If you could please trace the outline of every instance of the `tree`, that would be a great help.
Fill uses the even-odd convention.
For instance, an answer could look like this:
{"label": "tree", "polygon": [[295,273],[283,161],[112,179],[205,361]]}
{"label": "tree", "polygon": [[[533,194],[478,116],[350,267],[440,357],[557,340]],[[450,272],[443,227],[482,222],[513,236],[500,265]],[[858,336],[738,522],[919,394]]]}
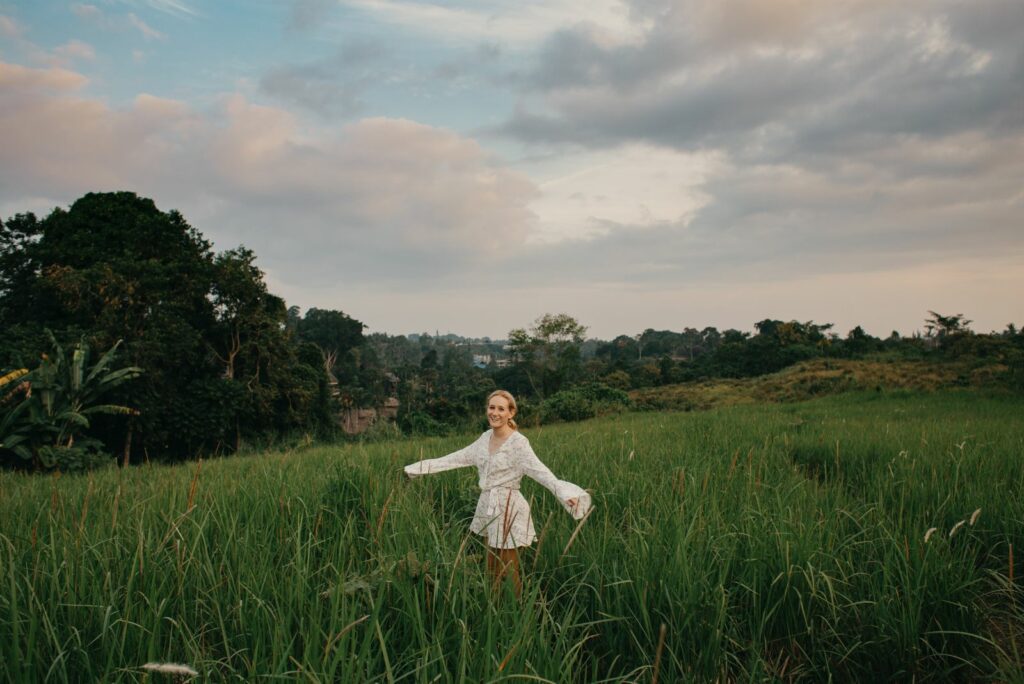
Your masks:
{"label": "tree", "polygon": [[580,370],[580,346],[588,329],[568,314],[545,314],[536,320],[529,331],[519,328],[511,330],[508,335],[510,352],[514,361],[527,375],[534,393],[541,398],[556,392]]}
{"label": "tree", "polygon": [[[0,227],[0,322],[6,331],[0,342],[0,366],[23,367],[46,345],[44,330],[51,329],[62,343],[87,335],[90,343],[103,349],[119,340],[128,363],[146,370],[138,381],[114,391],[117,402],[138,407],[142,414],[132,422],[137,450],[155,457],[179,458],[238,442],[243,435],[298,429],[310,430],[329,419],[326,378],[316,361],[308,366],[288,328],[288,311],[283,300],[269,293],[252,252],[242,246],[215,256],[208,243],[177,211],[161,212],[152,201],[128,192],[86,194],[66,210],[58,208],[40,222],[30,215],[18,215]],[[100,420],[93,430],[110,444],[119,438],[120,426]]]}
{"label": "tree", "polygon": [[214,323],[210,294],[214,272],[210,244],[176,212],[161,212],[152,201],[128,192],[86,194],[67,210],[57,209],[36,225],[22,220],[19,230],[32,239],[8,240],[2,264],[6,270],[13,258],[24,262],[20,270],[8,271],[0,314],[16,345],[7,348],[0,364],[34,357],[45,344],[44,329],[52,329],[57,339],[66,342],[87,334],[92,344],[104,349],[123,339],[122,351],[129,364],[145,369],[146,373],[116,398],[137,407],[143,412],[134,422],[141,447],[162,455],[182,448],[183,425],[176,417],[195,400],[188,390],[193,380],[211,372],[205,336]]}
{"label": "tree", "polygon": [[847,336],[842,345],[843,349],[851,356],[861,355],[878,349],[881,345],[881,341],[865,332],[862,327],[859,325],[848,332]]}
{"label": "tree", "polygon": [[938,339],[940,342],[945,338],[961,334],[968,334],[971,332],[969,326],[972,321],[965,318],[963,314],[957,314],[950,316],[944,316],[929,310],[929,316],[925,322],[926,337]]}
{"label": "tree", "polygon": [[311,308],[299,322],[298,331],[300,339],[315,344],[321,353],[324,367],[329,376],[333,379],[339,364],[347,366],[350,372],[349,380],[356,369],[349,354],[363,343],[363,334],[364,324],[340,311]]}

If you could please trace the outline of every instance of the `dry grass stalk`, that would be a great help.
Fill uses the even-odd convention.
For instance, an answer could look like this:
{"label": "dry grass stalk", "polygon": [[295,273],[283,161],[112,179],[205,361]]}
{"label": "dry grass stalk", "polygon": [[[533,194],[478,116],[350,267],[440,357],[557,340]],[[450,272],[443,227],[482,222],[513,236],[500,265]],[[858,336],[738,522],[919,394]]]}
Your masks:
{"label": "dry grass stalk", "polygon": [[357,619],[343,628],[336,634],[325,644],[324,653],[324,657],[326,658],[330,650],[337,641],[339,639],[355,627],[370,618],[369,613]]}
{"label": "dry grass stalk", "polygon": [[533,563],[532,568],[536,569],[537,562],[540,557],[540,550],[545,539],[551,522],[553,518],[553,515],[549,514],[541,530],[533,556]]}
{"label": "dry grass stalk", "polygon": [[471,538],[471,533],[465,535],[454,560],[451,572],[448,586],[446,592],[446,596],[450,596],[457,569],[466,547]]}
{"label": "dry grass stalk", "polygon": [[202,462],[201,458],[197,461],[197,466],[192,480],[190,486],[186,510],[188,511],[192,510],[194,503],[194,499],[197,488]]}
{"label": "dry grass stalk", "polygon": [[79,537],[84,533],[84,527],[87,516],[89,501],[92,493],[94,481],[91,473],[90,472],[87,482],[87,488],[83,500],[82,508],[79,526]]}
{"label": "dry grass stalk", "polygon": [[518,644],[514,644],[508,652],[499,665],[498,670],[500,673],[505,668],[514,653],[518,647]]}
{"label": "dry grass stalk", "polygon": [[376,525],[376,537],[379,537],[386,517],[390,502],[397,488],[393,488],[386,499]]}
{"label": "dry grass stalk", "polygon": [[1012,590],[1014,582],[1014,560],[1013,545],[1011,542],[1009,545],[1009,556],[1008,563],[1009,567],[1008,572],[1008,584],[1011,590]]}
{"label": "dry grass stalk", "polygon": [[594,512],[594,506],[592,506],[580,520],[570,538],[561,556],[563,558],[567,553],[581,529],[583,525],[589,517]]}
{"label": "dry grass stalk", "polygon": [[112,512],[111,529],[116,529],[117,524],[117,520],[119,508],[119,502],[121,494],[121,485],[119,484],[116,490],[115,497],[112,508]]}
{"label": "dry grass stalk", "polygon": [[654,661],[652,679],[652,684],[657,684],[659,676],[660,661],[664,647],[666,638],[667,627],[665,623],[661,623],[659,633],[659,638]]}

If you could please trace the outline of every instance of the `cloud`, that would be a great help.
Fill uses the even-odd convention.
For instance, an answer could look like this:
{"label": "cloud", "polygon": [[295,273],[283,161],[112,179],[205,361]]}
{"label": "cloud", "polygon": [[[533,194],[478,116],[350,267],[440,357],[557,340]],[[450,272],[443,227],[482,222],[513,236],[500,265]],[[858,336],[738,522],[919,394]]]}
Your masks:
{"label": "cloud", "polygon": [[[981,8],[954,3],[819,3],[796,1],[650,2],[639,0],[632,5],[631,19],[646,26],[642,41],[606,46],[585,26],[550,35],[523,81],[523,100],[500,132],[539,150],[555,149],[578,155],[608,155],[637,146],[714,159],[689,192],[698,200],[683,221],[608,220],[596,223],[589,242],[553,247],[524,259],[519,266],[538,275],[559,264],[563,283],[601,277],[606,282],[671,287],[706,279],[751,282],[809,274],[869,272],[876,268],[936,264],[964,255],[985,258],[1024,251],[1019,226],[1024,145],[1024,46],[1010,35],[1024,28],[1018,4],[991,0]],[[652,178],[638,185],[667,198],[669,185]],[[618,173],[625,189],[643,173]]]}
{"label": "cloud", "polygon": [[477,43],[481,40],[519,48],[536,44],[556,27],[586,23],[610,43],[629,42],[637,37],[637,28],[627,20],[628,8],[621,0],[595,0],[587,3],[585,18],[581,13],[579,2],[572,0],[503,0],[483,4],[470,1],[442,3],[401,0],[343,0],[343,5],[360,10],[385,22],[416,33],[427,33],[441,40]]}
{"label": "cloud", "polygon": [[245,242],[284,280],[312,285],[359,279],[371,282],[407,282],[413,278],[459,279],[503,260],[507,251],[523,244],[536,219],[528,207],[537,190],[523,175],[502,168],[474,141],[451,132],[405,120],[379,118],[360,120],[339,129],[307,128],[285,110],[253,103],[239,95],[230,95],[213,111],[199,112],[178,101],[141,94],[128,108],[112,109],[101,101],[73,95],[85,78],[58,69],[38,70],[0,64],[0,93],[7,104],[0,115],[0,206],[10,206],[17,197],[39,195],[39,187],[67,202],[87,191],[126,189],[156,198],[160,207],[180,209],[198,228],[225,247]]}
{"label": "cloud", "polygon": [[153,7],[162,11],[174,14],[180,14],[192,16],[197,15],[197,12],[185,3],[178,0],[148,0],[148,4]]}
{"label": "cloud", "polygon": [[54,49],[54,53],[60,58],[70,61],[79,60],[91,60],[95,59],[95,51],[91,45],[78,40],[72,40]]}
{"label": "cloud", "polygon": [[[637,231],[668,225],[687,224],[708,199],[702,188],[710,171],[719,163],[713,155],[683,153],[647,145],[634,144],[604,151],[559,154],[557,159],[555,175],[540,183],[541,196],[531,205],[539,217],[538,227],[529,238],[530,244],[549,245],[561,242],[595,239],[616,230]],[[539,164],[532,175],[553,173],[551,162]]]}
{"label": "cloud", "polygon": [[157,30],[151,27],[145,22],[133,13],[129,13],[127,16],[128,23],[135,28],[148,40],[161,40],[165,38],[164,34]]}
{"label": "cloud", "polygon": [[77,16],[82,19],[95,20],[99,20],[103,15],[101,10],[96,5],[80,3],[76,3],[71,6],[71,11]]}
{"label": "cloud", "polygon": [[24,28],[17,22],[13,19],[4,15],[0,15],[0,36],[8,38],[19,38],[24,32]]}
{"label": "cloud", "polygon": [[[190,4],[177,0],[144,0],[146,5],[155,10],[171,15],[185,17],[193,17],[198,15],[197,11],[192,8]],[[131,0],[131,4],[135,4],[135,0]]]}
{"label": "cloud", "polygon": [[[787,154],[817,143],[816,135],[896,134],[931,131],[941,134],[989,124],[983,117],[1005,113],[1021,103],[1024,68],[1020,46],[1001,38],[993,45],[958,30],[962,15],[911,13],[902,7],[835,16],[794,1],[804,18],[778,31],[757,21],[757,31],[734,19],[700,20],[703,15],[733,17],[717,3],[690,3],[654,24],[640,44],[606,48],[585,29],[565,30],[549,38],[526,82],[543,95],[543,107],[521,107],[504,131],[527,142],[570,141],[593,146],[614,145],[625,140],[637,140],[684,149],[712,146]],[[1013,22],[1012,7],[994,0],[990,4]],[[684,24],[677,14],[699,18]]]}
{"label": "cloud", "polygon": [[329,14],[331,9],[338,5],[337,0],[292,0],[288,26],[291,30],[306,31],[319,26]]}
{"label": "cloud", "polygon": [[352,44],[337,51],[329,57],[297,65],[284,65],[267,71],[260,79],[260,90],[281,102],[294,104],[324,117],[349,117],[361,111],[363,107],[362,93],[382,78],[381,61],[385,55],[384,50],[376,44],[363,42]]}
{"label": "cloud", "polygon": [[59,91],[75,90],[85,85],[87,80],[84,76],[72,71],[56,67],[44,69],[37,69],[14,64],[0,62],[0,88],[5,92],[15,96],[23,95],[27,93],[41,92],[54,90]]}
{"label": "cloud", "polygon": [[[500,63],[503,51],[499,44],[485,41],[479,44],[473,49],[465,52],[454,59],[444,62],[435,68],[433,76],[444,81],[455,81],[468,78],[474,73]],[[505,75],[494,74],[490,77],[492,82]]]}
{"label": "cloud", "polygon": [[93,24],[103,30],[116,32],[137,31],[145,40],[165,40],[166,36],[161,32],[150,25],[133,12],[125,14],[107,14],[96,5],[79,3],[71,5],[71,11],[78,17]]}

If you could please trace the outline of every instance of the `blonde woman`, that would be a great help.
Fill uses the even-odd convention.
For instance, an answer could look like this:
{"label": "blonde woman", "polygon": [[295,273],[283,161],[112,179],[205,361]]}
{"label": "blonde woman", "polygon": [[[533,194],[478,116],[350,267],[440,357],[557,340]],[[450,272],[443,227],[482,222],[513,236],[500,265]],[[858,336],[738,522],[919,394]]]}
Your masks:
{"label": "blonde woman", "polygon": [[524,474],[548,489],[575,519],[582,519],[591,508],[591,495],[574,484],[557,479],[535,454],[527,438],[519,432],[514,419],[517,409],[514,397],[508,391],[498,390],[488,395],[486,415],[490,428],[468,447],[439,458],[423,460],[405,467],[405,473],[411,478],[469,466],[476,466],[479,474],[478,483],[481,491],[470,530],[484,537],[489,548],[488,567],[496,589],[505,575],[511,576],[517,595],[521,594],[518,548],[531,545],[537,537],[528,502],[520,492],[520,481]]}

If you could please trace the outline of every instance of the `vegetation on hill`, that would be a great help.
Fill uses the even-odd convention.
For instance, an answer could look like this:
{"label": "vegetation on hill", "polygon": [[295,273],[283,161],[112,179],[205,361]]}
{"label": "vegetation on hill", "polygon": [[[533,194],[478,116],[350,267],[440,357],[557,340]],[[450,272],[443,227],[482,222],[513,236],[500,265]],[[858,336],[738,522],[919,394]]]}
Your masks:
{"label": "vegetation on hill", "polygon": [[819,359],[797,363],[776,373],[750,378],[709,380],[633,390],[629,395],[637,408],[657,410],[700,410],[746,403],[801,401],[825,395],[864,390],[879,392],[895,390],[931,391],[955,387],[1005,387],[1010,381],[1010,368],[999,365],[976,365],[966,362],[937,363],[933,361],[896,359],[886,361],[850,359]]}
{"label": "vegetation on hill", "polygon": [[[544,314],[529,326],[510,329],[507,340],[470,340],[451,335],[364,335],[364,325],[341,310],[291,307],[268,290],[254,253],[243,246],[215,253],[209,242],[178,213],[160,211],[153,201],[128,192],[91,193],[43,218],[21,213],[0,223],[0,375],[28,373],[0,399],[0,466],[69,469],[117,461],[182,460],[291,437],[336,439],[342,411],[397,403],[397,427],[406,434],[439,435],[478,426],[482,399],[497,386],[509,389],[522,400],[523,416],[531,424],[588,418],[640,405],[686,407],[786,395],[800,397],[850,387],[871,387],[864,365],[844,365],[844,360],[885,358],[914,362],[920,375],[956,373],[958,384],[986,383],[1024,390],[1024,336],[1012,323],[1002,332],[975,334],[965,316],[929,312],[923,336],[874,338],[858,326],[842,336],[829,323],[769,320],[756,321],[753,333],[711,327],[621,335],[610,341],[587,339],[587,328],[569,314]],[[40,381],[43,357],[75,344],[104,352],[117,348],[109,370],[135,368],[140,371],[109,391],[103,403],[132,408],[129,412],[98,413],[79,426],[80,447],[53,449],[40,435],[62,427],[34,419],[23,404]],[[807,362],[784,382],[769,375]]]}

